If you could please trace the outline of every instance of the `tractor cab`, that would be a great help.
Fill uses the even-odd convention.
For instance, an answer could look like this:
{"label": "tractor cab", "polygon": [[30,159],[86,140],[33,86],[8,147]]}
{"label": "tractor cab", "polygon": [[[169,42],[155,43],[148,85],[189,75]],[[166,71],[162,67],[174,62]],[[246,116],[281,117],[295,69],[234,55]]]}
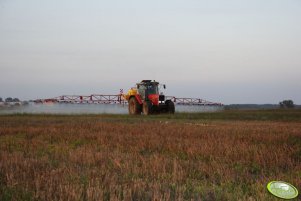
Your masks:
{"label": "tractor cab", "polygon": [[154,81],[148,80],[143,80],[139,83],[137,83],[137,86],[138,92],[143,100],[147,100],[150,98],[147,96],[152,95],[159,95],[159,83]]}

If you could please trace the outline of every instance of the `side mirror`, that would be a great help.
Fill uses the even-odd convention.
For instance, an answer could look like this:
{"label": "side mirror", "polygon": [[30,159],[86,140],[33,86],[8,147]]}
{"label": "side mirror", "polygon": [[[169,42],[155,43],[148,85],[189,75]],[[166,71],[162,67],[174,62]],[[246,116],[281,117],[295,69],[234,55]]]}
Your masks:
{"label": "side mirror", "polygon": [[164,83],[163,88],[166,89],[166,85]]}

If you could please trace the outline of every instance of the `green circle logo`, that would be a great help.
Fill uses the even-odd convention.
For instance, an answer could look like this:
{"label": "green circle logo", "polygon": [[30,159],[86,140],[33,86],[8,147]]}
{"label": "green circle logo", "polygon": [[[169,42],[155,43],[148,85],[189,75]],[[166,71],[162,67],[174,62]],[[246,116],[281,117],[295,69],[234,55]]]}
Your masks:
{"label": "green circle logo", "polygon": [[267,188],[270,193],[277,197],[284,199],[292,199],[297,197],[298,195],[298,190],[292,185],[288,183],[280,181],[272,181],[268,183]]}

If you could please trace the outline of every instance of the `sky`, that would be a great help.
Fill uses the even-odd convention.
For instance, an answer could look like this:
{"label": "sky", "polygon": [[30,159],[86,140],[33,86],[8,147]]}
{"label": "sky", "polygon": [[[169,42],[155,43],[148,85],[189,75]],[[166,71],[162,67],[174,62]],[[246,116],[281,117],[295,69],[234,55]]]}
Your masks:
{"label": "sky", "polygon": [[178,97],[195,97],[226,104],[249,103],[259,104],[270,103],[276,104],[285,99],[291,99],[297,104],[301,104],[301,0],[295,0],[154,0],[150,1],[140,0],[91,0],[87,1],[73,0],[0,0],[0,98],[17,97],[24,100],[55,97],[66,94],[88,95],[93,94],[118,94],[121,87],[125,91],[143,79],[153,79],[167,85],[166,94]]}

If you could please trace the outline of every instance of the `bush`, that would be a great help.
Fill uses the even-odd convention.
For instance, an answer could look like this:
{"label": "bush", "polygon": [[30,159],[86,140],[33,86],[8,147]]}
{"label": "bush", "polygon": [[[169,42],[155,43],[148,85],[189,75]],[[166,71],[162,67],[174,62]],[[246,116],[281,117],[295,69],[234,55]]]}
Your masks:
{"label": "bush", "polygon": [[9,97],[5,99],[5,102],[13,102],[13,99],[10,97]]}
{"label": "bush", "polygon": [[[15,98],[9,97],[5,99],[5,102],[19,102],[21,101],[17,98]],[[1,102],[1,101],[0,100],[0,102]]]}
{"label": "bush", "polygon": [[294,104],[292,100],[284,100],[278,104],[281,106],[279,107],[284,108],[294,108]]}

